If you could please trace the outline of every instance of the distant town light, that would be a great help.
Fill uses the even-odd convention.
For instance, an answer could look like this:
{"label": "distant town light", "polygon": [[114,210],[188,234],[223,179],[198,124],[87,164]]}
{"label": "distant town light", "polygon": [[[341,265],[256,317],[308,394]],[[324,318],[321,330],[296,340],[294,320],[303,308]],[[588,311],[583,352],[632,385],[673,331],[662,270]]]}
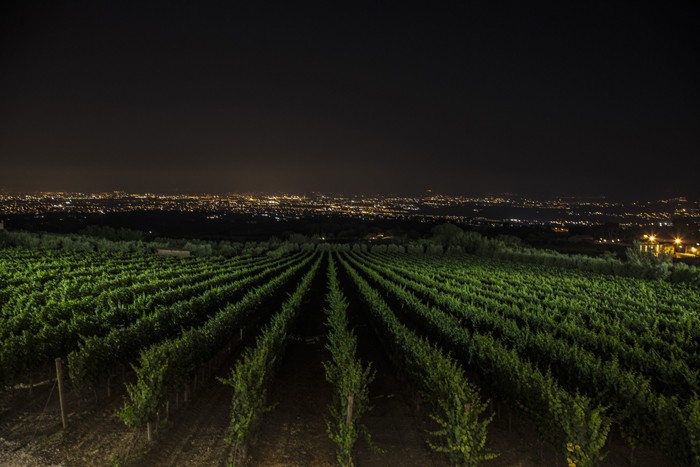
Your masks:
{"label": "distant town light", "polygon": [[682,242],[681,238],[675,238],[674,242],[678,245],[680,245]]}
{"label": "distant town light", "polygon": [[654,242],[656,239],[655,235],[651,235],[648,237],[651,242]]}

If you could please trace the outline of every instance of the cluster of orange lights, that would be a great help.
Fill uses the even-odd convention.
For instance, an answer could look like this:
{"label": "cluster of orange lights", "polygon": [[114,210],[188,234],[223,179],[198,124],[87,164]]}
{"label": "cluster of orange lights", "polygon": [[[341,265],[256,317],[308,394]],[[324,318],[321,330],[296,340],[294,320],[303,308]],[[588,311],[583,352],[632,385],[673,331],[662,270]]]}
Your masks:
{"label": "cluster of orange lights", "polygon": [[[700,243],[698,243],[694,246],[687,245],[683,245],[683,241],[680,237],[676,237],[673,241],[677,248],[686,248],[694,254],[697,254],[700,249]],[[652,243],[657,242],[657,236],[653,234],[646,234],[642,237]]]}
{"label": "cluster of orange lights", "polygon": [[[646,234],[642,237],[646,239],[647,239],[651,242],[655,242],[657,238],[654,234]],[[677,245],[681,245],[682,243],[682,239],[678,237],[677,236],[674,240],[674,243]]]}

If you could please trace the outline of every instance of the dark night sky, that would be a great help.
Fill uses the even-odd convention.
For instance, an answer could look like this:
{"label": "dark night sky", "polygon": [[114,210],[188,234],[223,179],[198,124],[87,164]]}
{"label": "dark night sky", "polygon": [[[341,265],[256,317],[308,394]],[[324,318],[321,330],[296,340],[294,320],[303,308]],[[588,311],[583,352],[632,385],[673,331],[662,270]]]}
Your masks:
{"label": "dark night sky", "polygon": [[423,7],[327,2],[311,7],[255,2],[144,2],[90,2],[19,2],[1,12],[0,137],[0,188],[15,190],[253,191],[417,193],[429,188],[444,193],[467,194],[509,192],[540,196],[560,194],[642,198],[678,195],[700,198],[700,55],[699,8],[676,4],[558,2],[559,6],[533,6],[530,1],[506,8],[498,1],[448,8],[425,2]]}

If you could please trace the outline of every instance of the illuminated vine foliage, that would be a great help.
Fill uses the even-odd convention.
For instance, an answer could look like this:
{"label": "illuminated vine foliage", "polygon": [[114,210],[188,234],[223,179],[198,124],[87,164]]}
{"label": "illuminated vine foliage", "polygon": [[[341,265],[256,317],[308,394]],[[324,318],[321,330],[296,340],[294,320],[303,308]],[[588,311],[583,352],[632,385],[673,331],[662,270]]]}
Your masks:
{"label": "illuminated vine foliage", "polygon": [[[495,457],[488,449],[489,410],[483,395],[522,409],[535,422],[542,439],[553,443],[571,466],[596,465],[604,456],[610,427],[617,427],[631,446],[645,445],[658,448],[681,465],[700,465],[700,290],[690,281],[640,279],[575,267],[575,262],[520,261],[502,252],[519,247],[498,239],[500,250],[484,240],[464,234],[460,244],[437,245],[433,248],[395,245],[311,245],[291,250],[267,249],[260,255],[196,258],[168,258],[142,254],[51,249],[0,248],[0,386],[26,381],[58,357],[67,357],[69,375],[73,386],[95,389],[107,386],[116,369],[133,367],[135,373],[119,416],[133,428],[154,421],[174,392],[189,384],[200,369],[229,346],[244,324],[259,336],[231,365],[232,370],[226,382],[234,387],[228,440],[233,444],[234,462],[240,460],[255,424],[267,408],[266,395],[302,299],[320,268],[327,264],[328,287],[325,310],[329,359],[323,363],[333,396],[326,423],[329,435],[338,446],[337,459],[341,465],[353,465],[352,449],[358,437],[370,438],[361,418],[370,408],[373,372],[355,356],[360,344],[348,326],[347,313],[358,305],[366,306],[368,319],[396,370],[407,378],[436,426],[426,443],[458,465],[474,465]],[[465,375],[478,375],[478,387]],[[56,237],[41,240],[53,244]]]}
{"label": "illuminated vine foliage", "polygon": [[[599,460],[611,422],[617,423],[633,442],[660,448],[679,462],[691,464],[698,452],[696,423],[693,418],[698,389],[700,330],[697,308],[700,298],[695,288],[658,281],[633,279],[468,256],[449,258],[390,254],[354,255],[347,260],[385,295],[401,303],[406,318],[418,323],[428,338],[446,347],[463,361],[487,371],[486,387],[501,399],[522,405],[530,412],[544,434],[571,457],[570,447],[575,445],[580,465]],[[576,419],[578,427],[570,425]]]}
{"label": "illuminated vine foliage", "polygon": [[230,457],[230,464],[235,465],[244,460],[245,446],[253,426],[267,409],[266,404],[268,386],[274,376],[274,372],[286,345],[289,330],[298,313],[303,299],[309,291],[311,283],[320,266],[321,258],[318,258],[310,269],[304,276],[294,291],[284,303],[279,311],[262,331],[253,347],[247,350],[241,359],[236,363],[229,376],[221,381],[234,389],[231,407],[231,423],[225,440],[233,447]]}
{"label": "illuminated vine foliage", "polygon": [[326,314],[326,324],[328,328],[327,347],[331,355],[330,360],[323,362],[326,379],[333,387],[333,396],[330,408],[330,417],[326,418],[327,430],[330,438],[337,446],[337,462],[343,466],[353,466],[352,449],[358,437],[363,436],[370,446],[374,448],[369,431],[360,420],[366,411],[371,411],[369,391],[369,386],[374,379],[375,373],[371,368],[371,363],[364,367],[356,355],[357,347],[357,338],[349,328],[347,313],[348,303],[340,288],[334,259],[330,256],[328,270],[328,286]]}

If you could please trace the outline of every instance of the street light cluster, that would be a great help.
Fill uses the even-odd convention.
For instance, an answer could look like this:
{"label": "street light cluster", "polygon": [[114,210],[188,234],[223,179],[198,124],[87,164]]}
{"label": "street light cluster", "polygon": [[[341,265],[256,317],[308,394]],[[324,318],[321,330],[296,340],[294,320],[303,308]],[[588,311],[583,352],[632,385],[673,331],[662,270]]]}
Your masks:
{"label": "street light cluster", "polygon": [[[657,237],[653,234],[646,234],[642,236],[644,237],[642,238],[648,239],[648,241],[652,243],[656,241]],[[682,239],[678,237],[675,237],[673,243],[674,243],[679,246],[683,243]]]}

